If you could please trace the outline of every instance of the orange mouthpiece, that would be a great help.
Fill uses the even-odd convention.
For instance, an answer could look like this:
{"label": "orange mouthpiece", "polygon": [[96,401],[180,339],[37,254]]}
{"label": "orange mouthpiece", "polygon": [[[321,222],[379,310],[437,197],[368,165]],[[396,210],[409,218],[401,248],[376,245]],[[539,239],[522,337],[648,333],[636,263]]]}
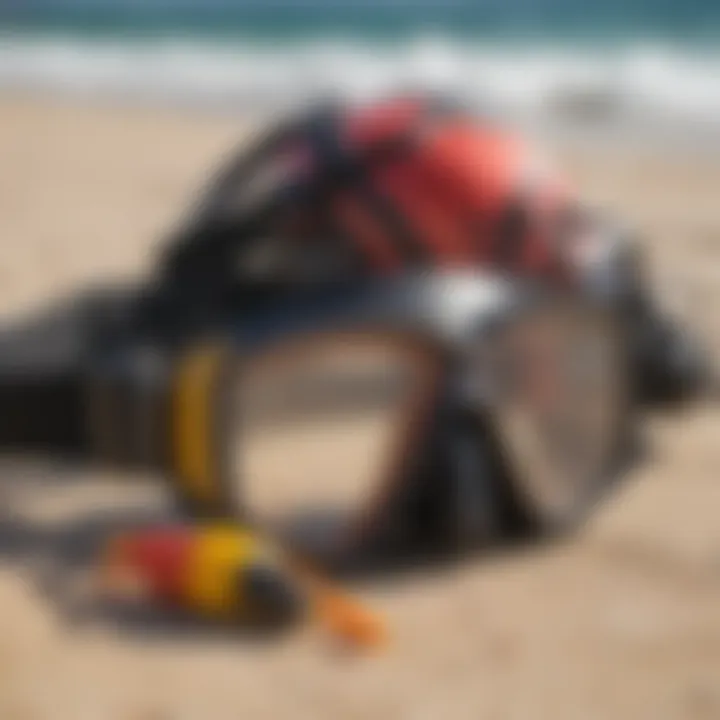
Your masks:
{"label": "orange mouthpiece", "polygon": [[316,604],[319,621],[331,635],[345,645],[355,649],[375,650],[386,646],[388,641],[388,631],[384,620],[376,613],[358,601],[336,590],[325,587],[319,591],[316,600]]}

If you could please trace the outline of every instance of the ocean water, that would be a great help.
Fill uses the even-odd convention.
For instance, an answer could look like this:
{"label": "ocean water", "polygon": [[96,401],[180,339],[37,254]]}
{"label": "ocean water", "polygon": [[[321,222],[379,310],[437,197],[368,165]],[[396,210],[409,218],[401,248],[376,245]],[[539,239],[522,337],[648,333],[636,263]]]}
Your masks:
{"label": "ocean water", "polygon": [[0,4],[0,88],[99,96],[143,102],[186,103],[201,107],[267,109],[329,94],[360,96],[398,87],[424,86],[459,93],[469,101],[525,117],[650,121],[720,130],[720,1],[711,0],[462,0],[182,0],[3,0]]}

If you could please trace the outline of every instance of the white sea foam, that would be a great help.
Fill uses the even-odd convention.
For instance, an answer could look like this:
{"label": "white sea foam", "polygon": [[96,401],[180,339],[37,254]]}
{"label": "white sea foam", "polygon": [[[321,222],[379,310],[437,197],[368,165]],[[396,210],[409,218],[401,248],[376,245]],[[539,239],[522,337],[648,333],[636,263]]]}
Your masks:
{"label": "white sea foam", "polygon": [[179,102],[211,107],[271,108],[314,96],[341,93],[360,96],[398,86],[429,86],[461,93],[466,99],[523,116],[572,118],[595,121],[624,117],[720,129],[720,54],[685,52],[675,48],[638,44],[605,48],[512,47],[428,37],[390,45],[375,45],[337,40],[320,40],[272,45],[238,40],[224,43],[160,38],[130,40],[37,38],[18,36],[0,37],[0,87],[156,102]]}

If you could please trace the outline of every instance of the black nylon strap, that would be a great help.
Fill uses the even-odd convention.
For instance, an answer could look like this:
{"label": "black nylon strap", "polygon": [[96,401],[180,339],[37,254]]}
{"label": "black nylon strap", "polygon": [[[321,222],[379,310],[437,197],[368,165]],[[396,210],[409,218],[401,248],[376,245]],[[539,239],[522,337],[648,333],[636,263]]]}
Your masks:
{"label": "black nylon strap", "polygon": [[[396,206],[374,186],[370,170],[411,152],[427,130],[441,118],[458,111],[430,97],[420,110],[417,120],[408,130],[360,151],[348,146],[341,135],[346,111],[342,106],[329,104],[281,125],[267,134],[251,152],[230,163],[214,183],[207,204],[185,230],[173,239],[166,255],[166,269],[171,276],[177,272],[193,275],[207,267],[207,275],[217,274],[231,264],[228,259],[245,243],[267,231],[267,227],[293,209],[320,208],[339,190],[351,191],[377,220],[403,263],[416,266],[428,264],[432,258],[428,247]],[[275,153],[292,148],[296,144],[305,145],[312,158],[312,167],[308,172],[287,180],[260,202],[246,206],[242,201],[244,183],[249,182],[266,160],[271,163]],[[232,201],[236,195],[241,201],[236,204]]]}

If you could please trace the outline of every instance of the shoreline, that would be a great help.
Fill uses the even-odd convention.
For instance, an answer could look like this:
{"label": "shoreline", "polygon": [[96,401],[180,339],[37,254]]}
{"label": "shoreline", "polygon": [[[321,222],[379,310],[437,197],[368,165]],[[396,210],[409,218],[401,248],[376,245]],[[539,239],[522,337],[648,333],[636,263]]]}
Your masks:
{"label": "shoreline", "polygon": [[[579,107],[575,118],[507,113],[491,109],[487,117],[496,118],[561,153],[578,153],[589,156],[622,153],[640,160],[660,156],[677,161],[720,163],[720,124],[707,122],[681,123],[660,116],[651,122],[648,118],[615,116],[611,109],[598,110],[594,115]],[[261,128],[279,114],[293,111],[304,106],[307,100],[276,104],[250,103],[230,100],[200,104],[189,98],[184,99],[167,97],[151,98],[109,93],[55,91],[13,88],[4,88],[0,84],[0,104],[41,108],[83,109],[90,112],[111,112],[159,118],[163,117],[202,124],[223,126],[235,122],[246,131]]]}

